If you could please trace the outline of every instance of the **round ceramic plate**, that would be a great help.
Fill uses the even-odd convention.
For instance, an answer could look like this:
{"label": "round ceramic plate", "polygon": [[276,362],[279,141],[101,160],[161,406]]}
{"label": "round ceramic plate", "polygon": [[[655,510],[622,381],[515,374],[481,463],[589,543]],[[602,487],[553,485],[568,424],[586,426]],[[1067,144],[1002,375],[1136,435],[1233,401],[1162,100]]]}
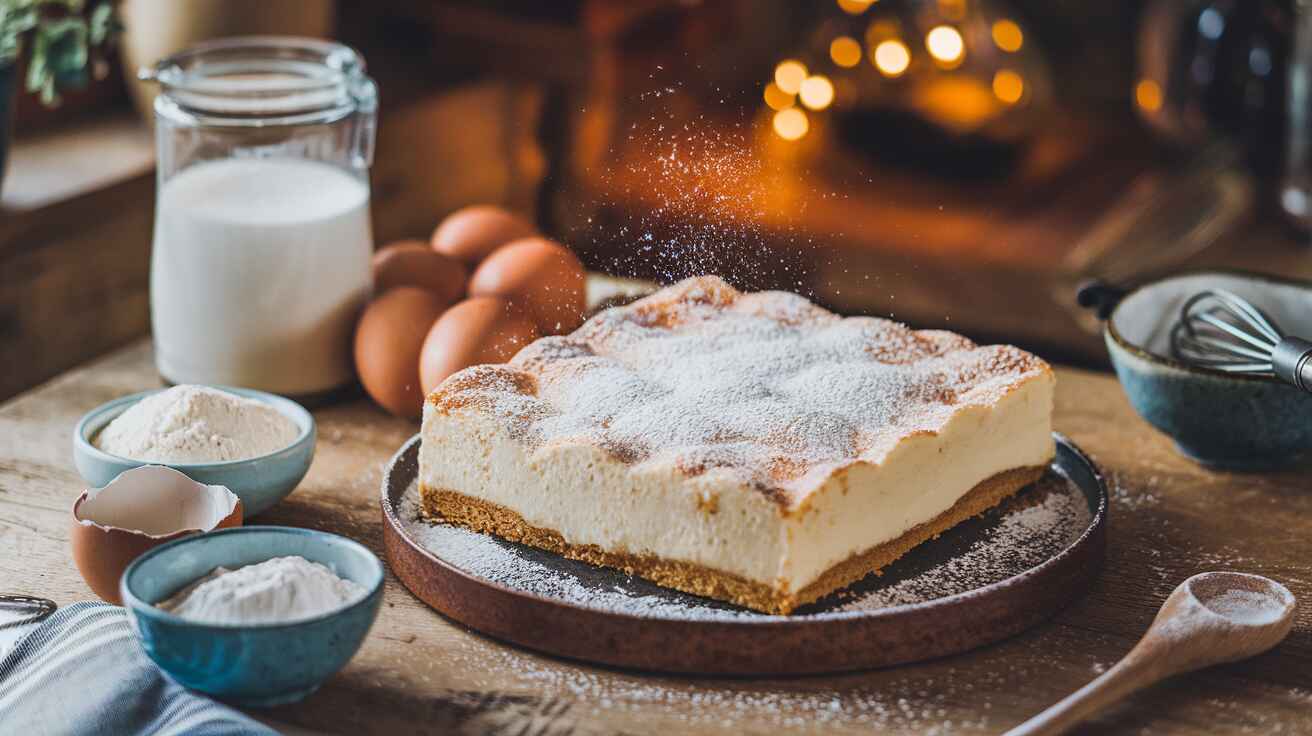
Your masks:
{"label": "round ceramic plate", "polygon": [[1058,434],[1056,458],[1043,479],[988,513],[963,523],[915,549],[884,570],[788,616],[772,616],[659,587],[644,580],[454,526],[430,523],[418,516],[417,468],[418,436],[401,448],[386,468],[382,490],[386,555],[394,573],[415,595],[442,614],[490,636],[550,654],[615,666],[680,673],[774,675],[828,672],[880,667],[954,654],[1011,636],[1044,620],[1083,593],[1100,568],[1104,556],[1107,492],[1099,471],[1080,450]]}

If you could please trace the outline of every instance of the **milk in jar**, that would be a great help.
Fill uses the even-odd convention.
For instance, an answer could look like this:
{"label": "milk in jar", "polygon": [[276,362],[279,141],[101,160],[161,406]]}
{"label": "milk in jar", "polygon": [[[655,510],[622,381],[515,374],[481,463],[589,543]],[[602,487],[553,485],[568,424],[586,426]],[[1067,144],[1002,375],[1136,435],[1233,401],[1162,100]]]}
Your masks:
{"label": "milk in jar", "polygon": [[328,391],[352,380],[350,341],[355,321],[369,294],[371,241],[368,184],[336,166],[306,159],[231,159],[193,164],[164,183],[158,197],[152,265],[151,309],[158,368],[165,380],[238,386],[296,395]]}
{"label": "milk in jar", "polygon": [[151,269],[151,313],[156,362],[161,377],[171,383],[247,387],[318,401],[355,382],[351,343],[356,320],[370,294],[372,246],[369,175],[373,157],[378,97],[359,54],[340,43],[308,38],[261,36],[224,38],[197,44],[141,70],[139,76],[159,84],[155,110],[157,193]]}

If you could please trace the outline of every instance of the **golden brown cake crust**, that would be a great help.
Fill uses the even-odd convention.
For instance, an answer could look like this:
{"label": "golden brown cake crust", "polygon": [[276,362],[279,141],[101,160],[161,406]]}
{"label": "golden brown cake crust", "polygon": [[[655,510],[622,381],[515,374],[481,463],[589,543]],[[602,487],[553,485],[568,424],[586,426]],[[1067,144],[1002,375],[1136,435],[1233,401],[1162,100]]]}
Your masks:
{"label": "golden brown cake crust", "polygon": [[592,564],[614,568],[677,590],[729,602],[765,613],[784,615],[887,566],[918,545],[1002,502],[1043,475],[1044,466],[1009,469],[990,477],[962,496],[950,509],[895,538],[857,554],[831,567],[821,577],[795,594],[700,565],[651,556],[607,551],[595,545],[579,545],[566,542],[558,532],[530,525],[516,511],[451,490],[420,486],[423,513],[433,521],[444,521],[539,548]]}

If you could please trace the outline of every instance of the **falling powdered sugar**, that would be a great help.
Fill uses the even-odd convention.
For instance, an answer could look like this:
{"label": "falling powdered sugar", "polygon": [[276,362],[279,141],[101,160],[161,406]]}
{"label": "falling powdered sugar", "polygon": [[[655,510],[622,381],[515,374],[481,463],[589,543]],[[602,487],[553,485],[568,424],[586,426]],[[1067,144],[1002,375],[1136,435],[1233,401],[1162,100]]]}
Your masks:
{"label": "falling powdered sugar", "polygon": [[722,108],[710,114],[687,104],[693,100],[681,81],[638,96],[647,119],[638,114],[609,150],[606,165],[590,172],[598,199],[590,204],[605,213],[605,226],[572,236],[586,240],[624,243],[627,247],[613,250],[609,271],[648,278],[667,283],[705,273],[720,273],[748,288],[760,288],[769,282],[803,290],[819,257],[811,239],[795,232],[791,221],[805,208],[805,199],[797,197],[798,173],[789,163],[762,150],[752,116]]}

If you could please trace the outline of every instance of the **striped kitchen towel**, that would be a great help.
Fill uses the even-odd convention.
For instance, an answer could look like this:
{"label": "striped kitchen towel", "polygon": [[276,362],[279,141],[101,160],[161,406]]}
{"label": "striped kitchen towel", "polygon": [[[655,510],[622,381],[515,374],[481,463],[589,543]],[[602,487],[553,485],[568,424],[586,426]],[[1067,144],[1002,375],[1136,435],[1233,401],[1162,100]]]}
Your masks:
{"label": "striped kitchen towel", "polygon": [[61,609],[46,619],[0,659],[0,732],[28,736],[44,734],[171,734],[276,736],[275,732],[249,717],[179,685],[160,671],[146,656],[135,637],[123,608],[96,602],[80,602]]}

